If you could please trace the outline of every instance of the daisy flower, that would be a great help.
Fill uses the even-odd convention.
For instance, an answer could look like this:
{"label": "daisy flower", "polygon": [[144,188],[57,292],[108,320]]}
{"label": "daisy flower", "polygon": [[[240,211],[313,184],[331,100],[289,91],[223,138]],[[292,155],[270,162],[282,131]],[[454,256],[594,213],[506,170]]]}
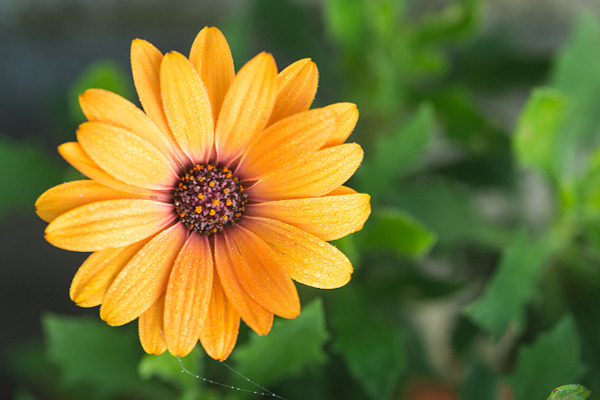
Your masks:
{"label": "daisy flower", "polygon": [[370,213],[370,197],[343,186],[360,164],[364,153],[358,144],[344,143],[356,124],[358,112],[354,104],[340,103],[309,111],[317,87],[318,71],[311,59],[301,59],[278,73],[274,58],[268,53],[257,54],[236,73],[227,41],[217,28],[203,28],[195,39],[188,58],[174,51],[164,55],[146,40],[134,40],[130,49],[133,78],[143,111],[126,99],[107,91],[92,88],[80,95],[80,104],[88,121],[78,126],[77,140],[58,147],[62,157],[90,180],[70,181],[47,190],[36,202],[37,215],[49,223],[44,236],[54,246],[71,251],[92,252],[76,273],[70,291],[71,299],[82,307],[100,306],[100,317],[110,325],[119,326],[138,319],[141,345],[148,354],[159,354],[167,350],[174,355],[186,356],[199,340],[207,353],[215,359],[225,360],[234,348],[241,320],[259,335],[268,334],[275,316],[294,318],[300,314],[300,304],[294,281],[317,288],[336,288],[348,283],[352,272],[350,261],[329,242],[361,229]]}

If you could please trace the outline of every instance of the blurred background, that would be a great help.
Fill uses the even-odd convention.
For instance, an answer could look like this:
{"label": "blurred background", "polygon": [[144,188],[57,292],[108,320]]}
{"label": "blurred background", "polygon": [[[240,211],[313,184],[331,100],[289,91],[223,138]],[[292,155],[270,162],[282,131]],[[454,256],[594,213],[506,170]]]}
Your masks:
{"label": "blurred background", "polygon": [[[356,269],[350,284],[333,292],[299,287],[304,312],[296,321],[277,320],[271,334],[260,338],[244,328],[228,364],[286,399],[545,399],[555,387],[578,382],[600,395],[600,35],[600,2],[593,0],[175,0],[0,0],[0,215],[1,283],[0,392],[13,399],[233,399],[258,397],[210,384],[184,374],[173,356],[145,356],[136,338],[136,325],[111,329],[99,320],[96,309],[80,309],[68,299],[71,278],[87,255],[55,249],[43,240],[44,223],[35,216],[33,202],[43,191],[61,182],[80,178],[56,152],[57,145],[75,139],[76,126],[84,120],[76,97],[88,87],[107,88],[137,102],[129,68],[129,45],[134,38],[145,38],[164,52],[176,50],[187,55],[194,37],[205,26],[218,26],[229,41],[237,68],[263,49],[273,54],[280,70],[299,58],[311,57],[319,66],[320,82],[314,108],[343,100],[356,103],[362,115],[351,139],[365,148],[365,161],[348,185],[372,196],[373,214],[362,231],[334,243],[350,257]],[[223,383],[262,392],[197,350],[183,361],[193,373]],[[581,387],[571,389],[585,398]]]}

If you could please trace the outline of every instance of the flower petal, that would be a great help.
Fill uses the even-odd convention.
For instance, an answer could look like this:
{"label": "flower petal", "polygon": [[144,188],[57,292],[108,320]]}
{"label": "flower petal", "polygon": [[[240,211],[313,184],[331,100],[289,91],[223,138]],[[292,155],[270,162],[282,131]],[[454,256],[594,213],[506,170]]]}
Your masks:
{"label": "flower petal", "polygon": [[317,288],[328,289],[341,287],[349,281],[353,270],[350,262],[345,255],[332,245],[304,231],[279,221],[257,217],[245,217],[240,224],[261,238],[267,243],[279,254],[284,265],[291,278],[300,283]]}
{"label": "flower petal", "polygon": [[164,319],[165,339],[170,353],[177,356],[185,356],[192,351],[199,338],[201,323],[205,319],[211,296],[214,265],[211,249],[207,237],[192,233],[183,247],[176,260],[169,279],[165,297],[165,308]]}
{"label": "flower petal", "polygon": [[336,129],[336,114],[330,110],[322,109],[316,109],[293,115],[274,124],[259,135],[249,146],[235,171],[247,179],[255,180],[274,172],[280,172],[305,162],[321,148]]}
{"label": "flower petal", "polygon": [[213,287],[211,293],[211,298],[206,317],[201,326],[199,339],[203,347],[209,356],[215,359],[222,361],[226,359],[234,348],[237,338],[239,330],[240,318],[239,314],[227,298],[224,292],[219,279],[213,279]]}
{"label": "flower petal", "polygon": [[81,266],[73,279],[70,289],[70,298],[77,304],[82,307],[93,307],[101,304],[108,289],[117,275],[122,269],[143,246],[150,239],[146,239],[128,246],[114,249],[108,249],[92,253]]}
{"label": "flower petal", "polygon": [[324,147],[329,147],[341,144],[345,142],[352,132],[358,120],[359,114],[356,105],[352,103],[338,103],[323,107],[334,112],[337,114],[337,126],[335,132],[330,137]]}
{"label": "flower petal", "polygon": [[153,190],[169,190],[178,177],[166,156],[148,142],[125,129],[98,122],[89,122],[80,125],[77,134],[78,140],[85,152],[104,170],[117,179],[127,184]]}
{"label": "flower petal", "polygon": [[61,215],[52,221],[46,228],[46,240],[56,247],[74,251],[95,251],[126,246],[146,238],[158,232],[174,220],[175,216],[172,205],[149,200],[131,199],[111,200],[92,203],[76,208]]}
{"label": "flower petal", "polygon": [[36,212],[40,218],[47,222],[50,222],[61,214],[83,205],[99,201],[133,198],[140,197],[130,193],[115,190],[91,180],[79,180],[58,185],[44,192],[37,200],[35,204]]}
{"label": "flower petal", "polygon": [[370,214],[370,196],[366,194],[350,194],[346,195],[330,196],[313,198],[293,199],[259,203],[249,205],[247,211],[248,215],[263,217],[278,220],[294,226],[327,241],[335,240],[362,229],[364,223]]}
{"label": "flower petal", "polygon": [[255,302],[269,311],[284,318],[296,318],[300,313],[300,303],[296,289],[292,281],[280,263],[279,258],[265,242],[248,230],[239,226],[225,232],[224,235],[229,252],[230,261],[235,265],[235,274],[239,283]]}
{"label": "flower petal", "polygon": [[339,187],[326,194],[326,196],[333,196],[351,194],[357,194],[357,192],[353,189],[346,186],[339,186]]}
{"label": "flower petal", "polygon": [[260,335],[265,335],[270,331],[273,320],[273,313],[268,311],[264,308],[256,303],[247,293],[237,278],[236,272],[239,267],[230,256],[230,251],[224,237],[215,235],[214,243],[215,249],[215,262],[217,269],[218,277],[225,293],[228,299],[244,321],[250,328]]}
{"label": "flower petal", "polygon": [[273,111],[270,118],[269,125],[293,114],[308,110],[313,100],[317,90],[318,80],[318,72],[316,64],[307,58],[296,61],[279,73],[277,81],[278,91]]}
{"label": "flower petal", "polygon": [[163,106],[171,130],[178,143],[187,156],[195,163],[207,162],[211,153],[214,139],[214,125],[210,101],[205,86],[189,61],[182,55],[176,51],[165,55],[161,64],[160,77],[160,82]]}
{"label": "flower petal", "polygon": [[145,112],[158,128],[167,136],[171,135],[166,118],[163,112],[160,90],[160,67],[163,56],[161,52],[149,42],[139,39],[132,41],[131,50],[131,62],[133,79],[141,103]]}
{"label": "flower petal", "polygon": [[150,240],[130,261],[117,276],[107,292],[100,310],[100,317],[110,325],[116,326],[125,324],[137,318],[160,298],[166,289],[169,276],[176,258],[188,235],[188,230],[180,224],[176,224],[162,232]]}
{"label": "flower petal", "polygon": [[163,328],[164,296],[161,296],[154,304],[140,315],[138,323],[138,326],[140,342],[145,352],[149,354],[158,355],[162,354],[166,349],[166,343],[164,337]]}
{"label": "flower petal", "polygon": [[277,89],[277,70],[275,62],[272,56],[266,53],[261,53],[244,65],[235,77],[225,96],[216,127],[215,143],[219,162],[226,165],[237,158],[242,152],[246,146],[265,126],[269,119],[275,100]]}
{"label": "flower petal", "polygon": [[170,140],[170,135],[166,136],[163,132],[161,132],[148,116],[132,103],[120,96],[111,92],[100,89],[89,89],[79,96],[79,100],[82,110],[90,122],[102,122],[115,125],[128,130],[150,143],[166,156],[170,156],[173,167],[177,165],[175,159],[177,153],[174,149],[176,148],[176,144]]}
{"label": "flower petal", "polygon": [[197,36],[192,45],[190,53],[189,59],[205,85],[212,105],[213,119],[216,121],[220,111],[225,95],[235,76],[234,64],[229,46],[225,38],[219,29],[212,27],[204,27]]}
{"label": "flower petal", "polygon": [[249,188],[247,192],[257,202],[279,199],[292,198],[315,197],[322,196],[330,192],[348,180],[360,165],[363,157],[363,152],[360,146],[354,143],[349,143],[320,150],[307,162],[293,168],[277,172],[266,177]]}
{"label": "flower petal", "polygon": [[149,198],[158,198],[163,196],[158,192],[136,187],[120,182],[99,167],[85,152],[79,143],[75,142],[69,142],[63,144],[58,147],[58,151],[65,160],[85,176],[111,188]]}

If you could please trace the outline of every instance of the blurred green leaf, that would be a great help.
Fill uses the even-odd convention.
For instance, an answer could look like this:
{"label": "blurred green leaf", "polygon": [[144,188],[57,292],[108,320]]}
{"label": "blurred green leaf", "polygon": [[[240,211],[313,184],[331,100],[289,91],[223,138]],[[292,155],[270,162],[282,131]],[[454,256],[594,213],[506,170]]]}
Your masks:
{"label": "blurred green leaf", "polygon": [[460,389],[460,400],[471,400],[492,399],[496,398],[496,394],[498,391],[499,381],[493,373],[483,366],[478,363],[474,363],[471,367]]}
{"label": "blurred green leaf", "polygon": [[49,359],[57,365],[61,372],[61,378],[64,386],[86,390],[88,399],[105,399],[117,396],[131,395],[135,396],[148,389],[137,377],[137,366],[141,351],[136,335],[126,334],[123,329],[115,329],[96,319],[80,318],[47,314],[43,316],[42,322],[45,334]]}
{"label": "blurred green leaf", "polygon": [[[179,389],[181,395],[178,399],[185,400],[192,400],[200,398],[207,399],[208,394],[204,390],[200,380],[184,372],[179,361],[169,353],[166,352],[160,355],[155,355],[145,354],[138,365],[138,369],[139,375],[142,379],[147,380],[155,377]],[[185,369],[196,375],[202,375],[201,348],[198,344],[195,349],[185,357],[180,358]]]}
{"label": "blurred green leaf", "polygon": [[466,188],[450,181],[440,180],[429,180],[413,186],[406,186],[395,192],[394,202],[413,215],[432,231],[436,233],[439,245],[448,248],[466,243],[495,248],[502,246],[506,243],[507,237],[506,230],[486,219],[475,206],[473,201],[474,193]]}
{"label": "blurred green leaf", "polygon": [[559,387],[553,390],[552,394],[548,398],[548,400],[584,400],[588,398],[591,393],[588,389],[580,385],[574,384],[570,384]]}
{"label": "blurred green leaf", "polygon": [[121,65],[111,60],[99,60],[88,66],[79,76],[71,86],[68,95],[69,112],[71,117],[75,123],[80,123],[86,120],[79,105],[79,95],[83,93],[86,89],[95,88],[104,89],[116,93],[133,102],[134,96],[134,92],[129,73],[125,72]]}
{"label": "blurred green leaf", "polygon": [[433,130],[434,114],[431,106],[423,104],[411,119],[387,136],[380,137],[376,143],[374,151],[370,152],[367,158],[359,170],[359,175],[361,187],[374,198],[381,196],[395,186],[394,181],[415,169],[423,159]]}
{"label": "blurred green leaf", "polygon": [[[232,355],[237,370],[254,381],[264,385],[273,383],[283,378],[299,374],[305,368],[325,363],[326,357],[323,347],[329,336],[325,327],[322,303],[320,299],[316,299],[307,305],[303,306],[300,316],[293,320],[276,320],[270,333],[265,336],[252,335],[248,342],[236,348]],[[239,386],[246,382],[241,380],[234,385]]]}
{"label": "blurred green leaf", "polygon": [[544,399],[552,389],[562,382],[571,382],[580,379],[586,369],[581,360],[581,346],[574,321],[569,315],[560,320],[549,332],[538,335],[534,343],[522,346],[519,351],[515,371],[505,378],[513,390],[515,399]]}
{"label": "blurred green leaf", "polygon": [[325,25],[329,34],[336,42],[349,49],[357,49],[360,45],[363,39],[363,33],[362,12],[363,14],[362,0],[324,0],[324,19]]}
{"label": "blurred green leaf", "polygon": [[39,195],[52,186],[60,182],[62,171],[58,164],[48,157],[42,147],[36,144],[20,141],[4,136],[0,136],[0,168],[3,172],[0,176],[0,186],[6,189],[0,193],[0,218],[12,212],[25,212],[29,214],[33,212],[35,201]]}
{"label": "blurred green leaf", "polygon": [[466,87],[456,86],[441,91],[432,95],[436,113],[436,117],[444,129],[446,136],[470,153],[478,156],[492,154],[497,155],[509,147],[506,134],[492,123],[481,111],[474,97]]}
{"label": "blurred green leaf", "polygon": [[334,346],[344,359],[348,369],[354,378],[371,398],[381,400],[389,398],[393,393],[400,375],[406,366],[403,345],[401,338],[401,332],[390,323],[379,318],[368,309],[368,300],[351,284],[337,290],[332,296],[332,312],[329,319],[334,337]]}
{"label": "blurred green leaf", "polygon": [[544,173],[550,178],[555,178],[560,175],[559,171],[555,171],[555,168],[560,167],[562,158],[561,149],[558,145],[557,138],[565,116],[567,99],[561,92],[550,88],[540,88],[533,92],[520,117],[513,141],[515,154],[518,160],[523,166],[535,168],[540,172]]}
{"label": "blurred green leaf", "polygon": [[320,54],[325,53],[322,44],[322,38],[318,32],[310,11],[306,7],[289,0],[257,0],[254,16],[257,24],[264,33],[264,37],[272,44],[271,48],[277,48],[294,55],[301,55],[305,57],[317,58]]}
{"label": "blurred green leaf", "polygon": [[416,33],[417,39],[420,44],[445,42],[452,39],[461,38],[472,32],[479,22],[481,0],[462,0],[448,3],[440,12],[426,14],[419,22],[417,26]]}
{"label": "blurred green leaf", "polygon": [[500,263],[491,280],[486,286],[485,291],[481,297],[466,307],[465,312],[474,322],[491,333],[494,337],[498,338],[510,323],[515,323],[520,327],[524,326],[525,308],[536,292],[539,279],[543,271],[548,254],[549,246],[547,241],[539,241],[535,242],[528,238],[525,232],[518,232],[514,237],[512,242],[503,253]]}
{"label": "blurred green leaf", "polygon": [[404,256],[412,258],[421,258],[427,254],[436,241],[436,237],[435,233],[429,230],[421,223],[407,213],[397,209],[385,209],[387,210],[379,211],[372,216],[371,227],[364,234],[362,243],[370,248],[392,250]]}
{"label": "blurred green leaf", "polygon": [[550,85],[565,94],[569,99],[569,109],[559,136],[557,145],[564,157],[556,161],[561,162],[559,167],[564,176],[562,180],[569,180],[574,176],[580,173],[590,150],[596,148],[600,143],[598,133],[600,129],[600,115],[597,111],[600,107],[600,51],[600,24],[597,18],[588,14],[584,14],[577,23],[573,32],[565,45],[560,52],[556,60],[550,81]]}

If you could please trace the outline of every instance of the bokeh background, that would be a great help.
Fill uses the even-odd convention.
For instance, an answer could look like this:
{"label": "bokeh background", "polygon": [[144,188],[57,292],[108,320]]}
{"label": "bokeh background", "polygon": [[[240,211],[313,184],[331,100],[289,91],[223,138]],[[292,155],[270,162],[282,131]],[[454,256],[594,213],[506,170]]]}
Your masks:
{"label": "bokeh background", "polygon": [[[57,145],[74,139],[76,126],[83,121],[76,96],[88,87],[107,87],[137,102],[129,70],[129,48],[132,38],[145,38],[164,52],[174,50],[187,54],[197,32],[207,24],[221,28],[230,43],[237,69],[261,50],[272,52],[280,70],[297,59],[311,57],[319,66],[320,82],[315,107],[346,100],[357,104],[362,116],[350,140],[361,143],[366,152],[364,164],[348,185],[372,195],[373,214],[363,231],[335,243],[350,257],[357,269],[349,286],[332,292],[300,287],[303,314],[295,321],[278,321],[270,335],[260,338],[244,329],[228,364],[287,399],[545,399],[556,386],[580,382],[600,397],[600,9],[596,0],[175,0],[0,0],[0,321],[1,397],[18,399],[230,399],[258,397],[214,385],[181,373],[180,365],[171,356],[145,357],[136,338],[136,327],[108,328],[97,318],[97,310],[78,309],[67,297],[71,278],[86,255],[55,249],[43,240],[44,223],[35,216],[33,202],[46,188],[79,177],[56,153]],[[262,392],[198,351],[183,360],[193,373],[223,383]]]}

